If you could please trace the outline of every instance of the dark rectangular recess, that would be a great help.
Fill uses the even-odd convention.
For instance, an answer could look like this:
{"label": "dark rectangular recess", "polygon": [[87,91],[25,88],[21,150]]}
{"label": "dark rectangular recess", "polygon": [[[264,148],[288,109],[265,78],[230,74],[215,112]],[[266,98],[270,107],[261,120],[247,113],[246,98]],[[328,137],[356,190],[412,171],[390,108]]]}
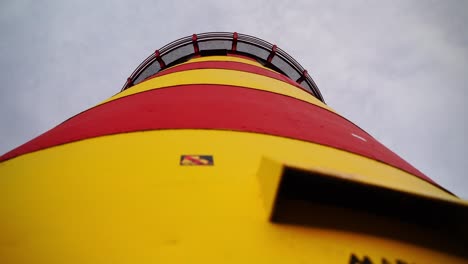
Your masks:
{"label": "dark rectangular recess", "polygon": [[460,204],[438,199],[423,196],[328,175],[285,166],[271,216],[271,222],[345,230],[405,241],[422,246],[463,256],[467,256],[468,234],[467,230],[468,218],[468,208]]}

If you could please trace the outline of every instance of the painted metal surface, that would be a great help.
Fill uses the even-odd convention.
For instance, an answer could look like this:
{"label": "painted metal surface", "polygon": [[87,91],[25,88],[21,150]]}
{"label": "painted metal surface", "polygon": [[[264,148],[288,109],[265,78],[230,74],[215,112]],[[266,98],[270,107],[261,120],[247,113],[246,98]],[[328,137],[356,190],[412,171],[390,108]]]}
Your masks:
{"label": "painted metal surface", "polygon": [[[259,182],[256,175],[263,156],[267,153],[276,160],[301,166],[326,168],[366,176],[369,180],[447,197],[444,193],[428,183],[372,160],[324,146],[271,136],[250,133],[202,130],[162,130],[121,134],[80,141],[24,155],[0,164],[0,233],[0,258],[3,263],[132,263],[162,262],[167,263],[238,263],[242,262],[273,263],[349,263],[353,255],[361,259],[366,256],[378,264],[383,257],[394,263],[398,259],[411,263],[467,263],[462,258],[410,243],[343,230],[272,223],[268,221],[268,212],[265,208]],[[213,155],[216,166],[180,166],[180,154],[201,153]],[[414,229],[403,226],[399,232],[410,232]],[[360,219],[345,218],[345,221],[364,221]],[[375,225],[375,219],[368,225]],[[336,159],[343,160],[338,165]],[[317,218],[321,212],[315,212]]]}
{"label": "painted metal surface", "polygon": [[106,100],[103,103],[127,96],[133,94],[159,88],[162,88],[177,85],[200,84],[210,84],[229,85],[262,90],[284,94],[293,97],[318,105],[331,111],[332,109],[305,91],[285,82],[260,75],[233,70],[215,69],[200,69],[198,70],[191,70],[182,72],[178,72],[154,78],[125,90]]}
{"label": "painted metal surface", "polygon": [[202,69],[223,69],[241,71],[253,73],[268,77],[282,81],[286,82],[299,88],[303,90],[303,88],[296,83],[296,82],[281,74],[273,71],[267,68],[246,64],[244,59],[243,62],[235,62],[209,61],[205,61],[186,63],[174,66],[165,70],[161,71],[154,75],[147,78],[150,79],[156,77],[165,75],[171,73],[189,70]]}
{"label": "painted metal surface", "polygon": [[[314,105],[289,97],[261,91],[230,86],[214,85],[184,85],[149,91],[128,96],[105,104],[87,111],[71,119],[6,155],[4,158],[12,157],[35,150],[97,136],[138,131],[162,129],[212,129],[242,131],[268,134],[317,143],[356,153],[388,164],[406,171],[425,180],[433,181],[406,162],[355,125],[336,114]],[[355,138],[352,134],[359,134],[365,141]]]}
{"label": "painted metal surface", "polygon": [[298,83],[320,101],[325,102],[316,84],[304,68],[292,57],[280,48],[264,40],[248,35],[244,34],[221,32],[209,32],[207,33],[195,34],[174,41],[157,50],[143,61],[128,78],[122,89],[122,91],[142,81],[148,76],[152,75],[166,68],[201,55],[214,55],[213,52],[225,55],[231,54],[245,56],[269,65],[277,69],[293,80],[297,78],[301,80]]}
{"label": "painted metal surface", "polygon": [[[467,203],[450,194],[351,122],[342,117],[291,79],[273,71],[251,59],[233,56],[209,56],[194,58],[178,65],[166,67],[146,80],[73,117],[35,139],[0,157],[0,263],[315,263],[468,263],[463,247],[468,232],[463,221],[468,219]],[[329,194],[324,187],[314,190],[320,195],[310,200],[281,199],[287,176],[291,174],[291,168],[322,175],[323,179],[334,179]],[[385,207],[371,212],[345,202],[354,198],[338,191],[343,184],[361,187],[370,194],[368,199],[382,198],[374,193],[386,192],[401,199],[387,199]],[[419,224],[407,223],[403,214],[406,203],[427,206],[422,209],[413,206],[415,213],[424,212]],[[333,208],[320,202],[324,198],[343,202],[347,206]],[[398,216],[393,218],[374,213],[388,210]],[[444,223],[455,223],[449,228],[451,233],[441,232]],[[299,214],[301,222],[290,221]],[[448,212],[446,222],[440,212]],[[292,170],[293,175],[302,173]]]}

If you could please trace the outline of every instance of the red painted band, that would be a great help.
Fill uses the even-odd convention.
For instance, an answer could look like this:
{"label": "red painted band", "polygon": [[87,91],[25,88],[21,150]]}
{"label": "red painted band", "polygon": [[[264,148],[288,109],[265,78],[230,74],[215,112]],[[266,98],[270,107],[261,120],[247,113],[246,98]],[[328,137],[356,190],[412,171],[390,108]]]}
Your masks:
{"label": "red painted band", "polygon": [[352,123],[341,117],[320,107],[289,97],[268,92],[231,86],[217,85],[186,85],[147,91],[130,96],[95,107],[72,118],[34,139],[0,157],[0,161],[30,152],[70,142],[99,136],[138,131],[165,129],[208,129],[231,130],[268,134],[322,144],[368,157],[388,164],[408,172],[432,183],[434,182]]}
{"label": "red painted band", "polygon": [[186,156],[184,157],[194,163],[199,164],[203,164],[201,161],[196,159],[189,156]]}
{"label": "red painted band", "polygon": [[144,81],[157,77],[176,72],[180,72],[189,70],[202,69],[223,69],[241,71],[260,75],[265,76],[281,81],[285,82],[305,91],[313,96],[310,92],[301,87],[299,84],[282,74],[272,71],[256,66],[239,62],[225,61],[205,61],[201,62],[195,62],[184,64],[177,65],[173,67],[163,70],[151,76],[147,77]]}

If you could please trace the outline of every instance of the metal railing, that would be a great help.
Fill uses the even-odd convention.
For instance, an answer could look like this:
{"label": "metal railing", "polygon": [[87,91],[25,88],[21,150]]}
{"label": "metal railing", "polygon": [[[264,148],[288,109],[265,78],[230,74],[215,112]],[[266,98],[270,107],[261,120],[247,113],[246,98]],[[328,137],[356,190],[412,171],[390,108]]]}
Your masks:
{"label": "metal railing", "polygon": [[208,33],[195,34],[174,41],[157,50],[143,61],[134,71],[127,80],[122,89],[122,91],[140,82],[166,68],[186,61],[194,56],[200,55],[203,56],[225,53],[238,54],[254,58],[265,66],[285,75],[299,84],[302,88],[310,93],[323,102],[325,102],[316,84],[306,71],[297,61],[284,51],[275,45],[261,39],[245,34],[221,32],[210,32]]}

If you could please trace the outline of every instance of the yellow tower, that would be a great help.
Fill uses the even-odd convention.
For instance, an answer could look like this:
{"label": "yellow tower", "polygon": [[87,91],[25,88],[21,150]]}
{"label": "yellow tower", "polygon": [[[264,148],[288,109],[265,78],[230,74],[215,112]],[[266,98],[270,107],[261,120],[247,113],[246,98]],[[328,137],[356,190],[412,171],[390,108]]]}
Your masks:
{"label": "yellow tower", "polygon": [[255,37],[234,33],[204,33],[179,39],[154,52],[132,74],[120,92],[94,107],[76,115],[36,138],[0,157],[0,263],[67,263],[142,263],[340,263],[361,264],[384,263],[468,263],[467,203],[444,189],[377,141],[370,135],[326,105],[315,83],[299,63],[278,47]]}

